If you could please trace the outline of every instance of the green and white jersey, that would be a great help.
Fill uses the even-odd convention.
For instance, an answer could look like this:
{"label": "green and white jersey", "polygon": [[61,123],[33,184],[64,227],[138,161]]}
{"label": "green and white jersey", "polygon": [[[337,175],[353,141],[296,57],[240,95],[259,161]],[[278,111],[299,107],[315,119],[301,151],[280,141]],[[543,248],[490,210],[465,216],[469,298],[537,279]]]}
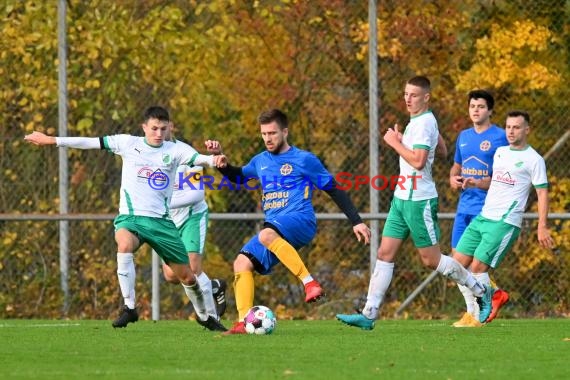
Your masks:
{"label": "green and white jersey", "polygon": [[161,146],[155,147],[147,144],[144,137],[133,136],[121,134],[103,137],[103,144],[104,148],[122,157],[122,178],[121,182],[119,214],[169,218],[169,207],[174,185],[177,167],[182,164],[187,164],[191,166],[195,164],[213,166],[213,157],[201,155],[193,148],[186,143],[165,141]]}
{"label": "green and white jersey", "polygon": [[178,228],[183,225],[186,220],[192,215],[197,213],[201,213],[209,209],[205,199],[205,186],[202,180],[204,169],[201,165],[192,167],[187,165],[182,165],[177,168],[177,172],[174,183],[173,193],[170,205],[170,214],[173,221]]}
{"label": "green and white jersey", "polygon": [[411,150],[416,149],[423,149],[428,150],[428,157],[423,170],[417,170],[401,157],[399,161],[400,169],[400,177],[395,188],[394,196],[399,199],[416,201],[436,198],[438,195],[432,175],[432,167],[439,134],[437,121],[431,111],[427,111],[419,115],[412,117],[403,134],[402,143],[405,147]]}
{"label": "green and white jersey", "polygon": [[522,217],[532,185],[536,188],[548,188],[546,169],[544,160],[532,147],[528,146],[522,150],[512,149],[508,146],[498,148],[494,156],[493,173],[491,182],[481,214],[485,218],[493,220],[500,220],[520,228],[522,221]]}

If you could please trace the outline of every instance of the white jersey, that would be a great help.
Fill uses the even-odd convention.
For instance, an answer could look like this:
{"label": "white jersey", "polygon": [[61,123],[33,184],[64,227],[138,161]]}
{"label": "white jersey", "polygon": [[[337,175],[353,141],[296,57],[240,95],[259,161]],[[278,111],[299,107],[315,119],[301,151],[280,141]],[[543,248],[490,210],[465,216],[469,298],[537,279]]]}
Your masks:
{"label": "white jersey", "polygon": [[544,188],[548,187],[546,169],[544,159],[530,146],[522,150],[515,150],[507,146],[498,148],[494,156],[493,173],[491,182],[481,214],[485,218],[493,220],[501,220],[509,224],[520,227],[522,222],[522,215],[525,209],[532,184],[536,188]]}
{"label": "white jersey", "polygon": [[208,206],[205,200],[205,186],[201,179],[204,172],[204,168],[200,166],[191,167],[187,165],[182,165],[177,168],[177,172],[174,183],[173,193],[170,205],[170,214],[173,221],[179,229],[191,214],[200,213],[208,210]]}
{"label": "white jersey", "polygon": [[169,209],[177,167],[182,164],[192,165],[197,164],[213,166],[213,156],[205,156],[200,154],[193,148],[187,144],[179,142],[164,141],[160,147],[154,147],[147,144],[144,137],[140,137],[128,135],[103,136],[103,144],[104,148],[122,157],[122,178],[121,182],[119,214],[134,215],[165,218],[169,218]]}
{"label": "white jersey", "polygon": [[432,167],[439,135],[437,120],[431,111],[427,111],[419,115],[412,117],[403,134],[402,143],[406,148],[412,150],[416,148],[428,150],[428,156],[424,168],[420,170],[415,169],[405,160],[401,156],[399,161],[400,169],[400,177],[395,189],[394,196],[399,199],[416,201],[436,198],[438,195],[432,175]]}

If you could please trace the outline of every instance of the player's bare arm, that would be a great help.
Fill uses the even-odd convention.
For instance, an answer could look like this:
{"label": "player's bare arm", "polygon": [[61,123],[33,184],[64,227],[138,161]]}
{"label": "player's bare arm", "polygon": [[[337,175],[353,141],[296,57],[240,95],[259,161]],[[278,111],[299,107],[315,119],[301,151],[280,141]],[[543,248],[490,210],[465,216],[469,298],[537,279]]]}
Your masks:
{"label": "player's bare arm", "polygon": [[437,155],[442,158],[447,158],[448,152],[447,148],[446,143],[441,134],[439,134],[438,137],[438,142],[436,148],[436,155]]}
{"label": "player's bare arm", "polygon": [[538,206],[538,225],[537,232],[539,244],[544,248],[550,249],[554,247],[554,241],[550,233],[549,229],[547,225],[547,218],[549,205],[548,196],[548,190],[545,188],[536,189],[537,194]]}

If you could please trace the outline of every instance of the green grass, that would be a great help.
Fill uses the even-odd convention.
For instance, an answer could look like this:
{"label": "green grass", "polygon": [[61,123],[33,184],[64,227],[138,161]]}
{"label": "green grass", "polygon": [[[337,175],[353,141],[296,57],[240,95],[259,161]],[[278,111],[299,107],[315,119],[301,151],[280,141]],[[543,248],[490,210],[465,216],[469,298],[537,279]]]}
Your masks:
{"label": "green grass", "polygon": [[193,321],[141,321],[124,329],[114,330],[108,321],[0,320],[0,379],[277,379],[488,379],[570,379],[570,319],[536,320],[497,320],[481,329],[457,329],[450,326],[450,321],[378,320],[375,330],[365,331],[345,326],[336,321],[279,321],[275,334],[268,336],[224,336],[204,330]]}

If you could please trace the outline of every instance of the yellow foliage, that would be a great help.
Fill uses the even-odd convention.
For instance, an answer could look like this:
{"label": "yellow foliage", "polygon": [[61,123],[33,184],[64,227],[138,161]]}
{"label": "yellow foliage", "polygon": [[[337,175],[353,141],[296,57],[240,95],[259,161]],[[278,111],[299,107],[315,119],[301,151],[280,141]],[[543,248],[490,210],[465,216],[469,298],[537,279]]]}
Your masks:
{"label": "yellow foliage", "polygon": [[7,231],[4,235],[2,240],[2,244],[4,245],[8,245],[14,243],[18,236],[16,232]]}
{"label": "yellow foliage", "polygon": [[79,132],[84,133],[90,129],[93,124],[93,120],[89,118],[84,118],[80,120],[79,120],[77,124],[76,128]]}
{"label": "yellow foliage", "polygon": [[474,88],[500,88],[508,84],[513,88],[514,93],[519,94],[532,90],[545,90],[554,92],[561,82],[561,75],[553,68],[550,60],[536,61],[541,58],[537,53],[547,50],[550,43],[555,42],[553,35],[548,28],[538,25],[528,19],[521,21],[515,21],[509,28],[503,25],[493,24],[489,35],[478,39],[475,44],[477,51],[473,64],[469,70],[459,74],[457,80],[457,90],[468,91]]}

